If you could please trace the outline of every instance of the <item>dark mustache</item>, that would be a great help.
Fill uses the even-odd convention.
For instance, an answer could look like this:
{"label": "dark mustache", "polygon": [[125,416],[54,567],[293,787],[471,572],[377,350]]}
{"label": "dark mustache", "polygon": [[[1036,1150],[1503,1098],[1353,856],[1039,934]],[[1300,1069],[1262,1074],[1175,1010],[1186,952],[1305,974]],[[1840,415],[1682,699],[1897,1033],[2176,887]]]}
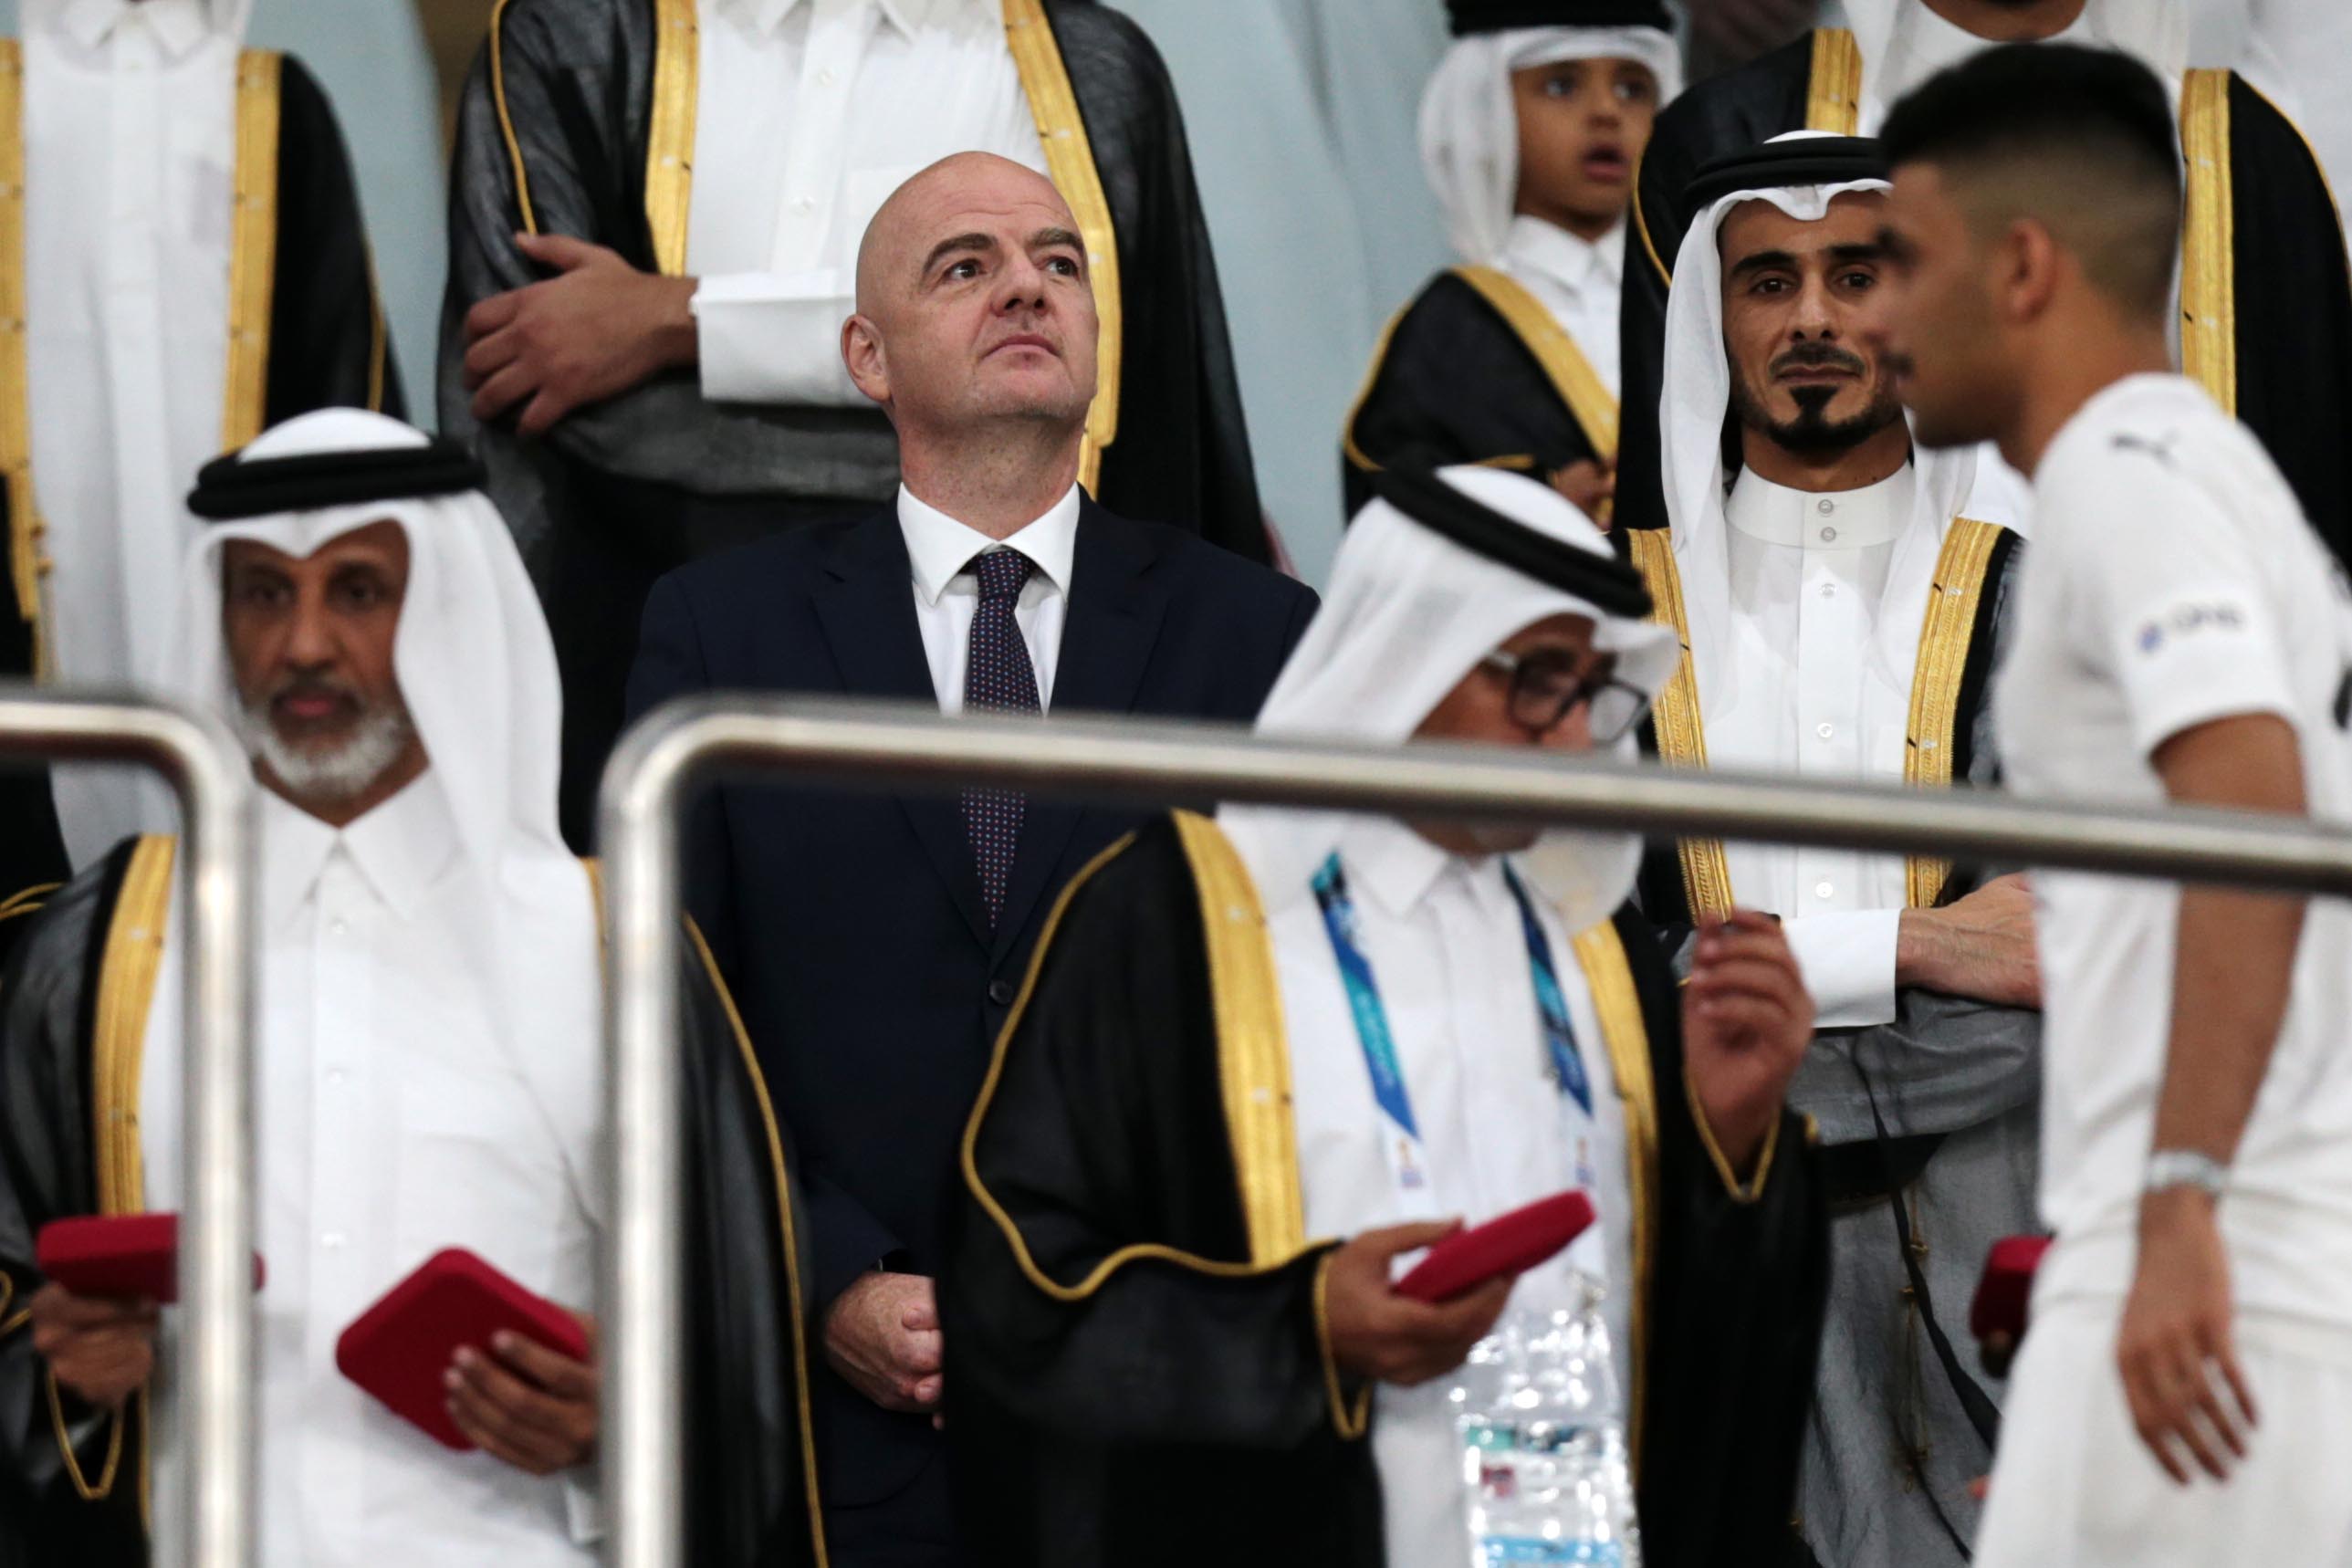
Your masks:
{"label": "dark mustache", "polygon": [[280,681],[268,694],[268,700],[273,703],[289,699],[311,697],[323,697],[355,705],[361,701],[358,690],[345,684],[318,675],[296,673]]}
{"label": "dark mustache", "polygon": [[1771,362],[1771,373],[1777,376],[1793,369],[1840,369],[1861,377],[1867,373],[1867,366],[1860,355],[1831,344],[1802,344],[1790,350]]}

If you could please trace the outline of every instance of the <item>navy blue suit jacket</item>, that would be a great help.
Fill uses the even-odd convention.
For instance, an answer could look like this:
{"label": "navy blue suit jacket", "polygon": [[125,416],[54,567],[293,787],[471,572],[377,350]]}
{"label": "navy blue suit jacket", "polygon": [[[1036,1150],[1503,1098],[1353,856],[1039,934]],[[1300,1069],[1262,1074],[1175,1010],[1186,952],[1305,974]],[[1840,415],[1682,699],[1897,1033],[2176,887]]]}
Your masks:
{"label": "navy blue suit jacket", "polygon": [[[958,800],[724,784],[713,790],[687,829],[687,897],[732,988],[800,1157],[811,1216],[821,1306],[880,1260],[908,1273],[936,1274],[956,1151],[993,1044],[1058,889],[1091,858],[1150,813],[1029,803],[1000,921],[991,931]],[[813,525],[694,563],[659,581],[648,601],[627,700],[632,718],[680,693],[729,689],[937,700],[916,616],[911,568],[894,507],[852,523]],[[1171,528],[1126,520],[1087,500],[1081,510],[1050,710],[1250,721],[1316,607],[1307,587]],[[827,1504],[856,1507],[893,1496],[940,1448],[928,1417],[883,1412],[821,1363],[816,1375]]]}

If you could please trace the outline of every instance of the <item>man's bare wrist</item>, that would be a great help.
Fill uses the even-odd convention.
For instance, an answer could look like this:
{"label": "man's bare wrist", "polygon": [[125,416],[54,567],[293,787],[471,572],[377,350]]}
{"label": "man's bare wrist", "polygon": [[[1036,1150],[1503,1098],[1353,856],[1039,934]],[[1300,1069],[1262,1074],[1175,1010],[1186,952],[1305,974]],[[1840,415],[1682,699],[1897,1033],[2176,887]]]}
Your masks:
{"label": "man's bare wrist", "polygon": [[691,306],[699,286],[698,279],[662,279],[666,290],[666,309],[658,340],[663,363],[672,369],[684,369],[698,364],[698,325]]}
{"label": "man's bare wrist", "polygon": [[1901,987],[1934,987],[1942,977],[1945,927],[1938,910],[1927,909],[1906,909],[1899,912],[1895,954],[1895,982]]}

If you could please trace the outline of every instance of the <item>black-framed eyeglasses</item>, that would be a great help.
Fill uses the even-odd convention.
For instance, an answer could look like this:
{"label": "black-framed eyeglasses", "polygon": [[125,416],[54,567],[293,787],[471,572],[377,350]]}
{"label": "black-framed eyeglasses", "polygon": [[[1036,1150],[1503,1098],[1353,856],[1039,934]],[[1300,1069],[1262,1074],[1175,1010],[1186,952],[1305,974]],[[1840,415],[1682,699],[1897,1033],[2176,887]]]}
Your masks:
{"label": "black-framed eyeglasses", "polygon": [[1591,674],[1582,672],[1572,657],[1544,651],[1521,656],[1496,649],[1480,660],[1480,667],[1504,677],[1509,682],[1508,710],[1512,721],[1538,734],[1550,731],[1580,706],[1588,706],[1590,736],[1596,745],[1610,745],[1633,731],[1651,707],[1647,694],[1615,678],[1613,658]]}

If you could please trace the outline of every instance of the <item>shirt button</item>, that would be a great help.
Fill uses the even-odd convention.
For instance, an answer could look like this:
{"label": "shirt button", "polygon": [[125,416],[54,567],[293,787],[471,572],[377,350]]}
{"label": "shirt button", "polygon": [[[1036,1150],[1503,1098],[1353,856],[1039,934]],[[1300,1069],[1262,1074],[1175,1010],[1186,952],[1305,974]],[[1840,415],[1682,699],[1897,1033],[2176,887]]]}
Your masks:
{"label": "shirt button", "polygon": [[326,1075],[327,1081],[330,1085],[340,1086],[345,1081],[346,1075],[343,1069],[338,1068],[331,1068]]}
{"label": "shirt button", "polygon": [[1827,881],[1823,881],[1816,885],[1815,891],[1818,898],[1827,900],[1832,898],[1834,890],[1832,884]]}
{"label": "shirt button", "polygon": [[1009,1007],[1015,999],[1015,989],[1010,982],[1002,978],[991,981],[987,990],[987,998],[993,1005],[1000,1007]]}
{"label": "shirt button", "polygon": [[824,68],[818,72],[817,79],[820,85],[828,87],[834,85],[837,79],[835,71],[830,68]]}
{"label": "shirt button", "polygon": [[1833,542],[1837,537],[1837,530],[1833,527],[1823,527],[1820,531],[1820,539],[1824,542]]}
{"label": "shirt button", "polygon": [[339,1250],[346,1245],[346,1238],[342,1232],[328,1232],[321,1237],[320,1243],[323,1247],[330,1250]]}
{"label": "shirt button", "polygon": [[1817,725],[1817,733],[1821,739],[1826,741],[1833,738],[1835,732],[1834,724],[1825,721]]}
{"label": "shirt button", "polygon": [[1821,586],[1820,595],[1824,598],[1833,598],[1835,592],[1834,584],[1825,584]]}
{"label": "shirt button", "polygon": [[795,199],[793,205],[796,210],[805,213],[813,210],[815,204],[814,198],[805,195]]}
{"label": "shirt button", "polygon": [[1817,511],[1821,514],[1826,516],[1834,514],[1836,508],[1836,503],[1832,500],[1824,498],[1817,501]]}
{"label": "shirt button", "polygon": [[339,937],[346,935],[348,931],[348,926],[346,921],[339,918],[331,921],[329,928],[331,934]]}

